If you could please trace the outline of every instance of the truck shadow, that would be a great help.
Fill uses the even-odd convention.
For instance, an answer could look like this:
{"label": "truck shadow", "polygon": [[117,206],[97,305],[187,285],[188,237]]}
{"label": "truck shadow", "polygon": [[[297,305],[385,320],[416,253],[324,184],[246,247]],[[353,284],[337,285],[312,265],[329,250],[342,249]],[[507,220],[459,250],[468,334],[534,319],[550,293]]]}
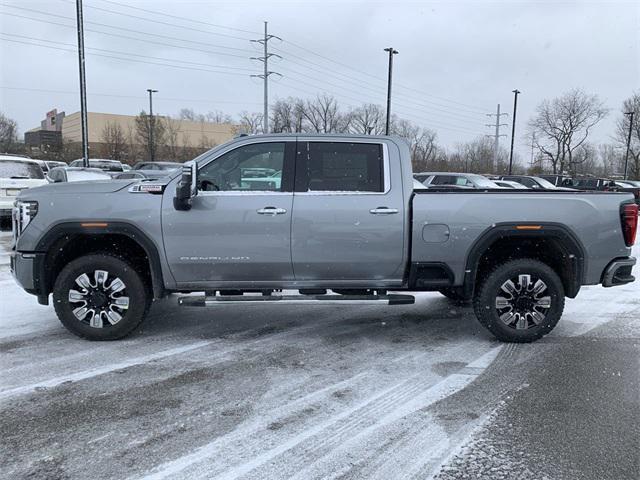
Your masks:
{"label": "truck shadow", "polygon": [[277,334],[293,334],[308,337],[317,336],[319,340],[341,343],[357,337],[381,343],[400,344],[408,342],[430,344],[441,341],[455,341],[471,337],[492,338],[478,323],[472,310],[469,306],[454,303],[439,294],[418,294],[415,305],[399,306],[299,306],[293,308],[286,306],[270,305],[265,307],[257,306],[179,307],[175,296],[155,302],[146,321],[134,337],[157,337],[167,335],[196,339],[231,338],[248,339]]}

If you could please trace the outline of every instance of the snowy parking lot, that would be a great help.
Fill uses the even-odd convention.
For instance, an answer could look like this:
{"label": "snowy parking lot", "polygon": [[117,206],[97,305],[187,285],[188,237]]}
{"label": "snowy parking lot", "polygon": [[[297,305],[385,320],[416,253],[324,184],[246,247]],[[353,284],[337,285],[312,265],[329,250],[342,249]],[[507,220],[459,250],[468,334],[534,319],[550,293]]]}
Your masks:
{"label": "snowy parking lot", "polygon": [[577,299],[568,299],[563,319],[551,334],[534,344],[499,344],[478,324],[470,308],[453,303],[437,293],[419,294],[415,305],[388,307],[330,307],[228,306],[206,309],[178,307],[175,296],[155,302],[143,328],[123,341],[96,343],[75,338],[60,325],[51,306],[41,306],[13,282],[8,268],[9,233],[0,235],[0,478],[156,479],[169,478],[318,479],[483,478],[526,479],[636,479],[640,477],[640,282],[616,288],[584,287]]}

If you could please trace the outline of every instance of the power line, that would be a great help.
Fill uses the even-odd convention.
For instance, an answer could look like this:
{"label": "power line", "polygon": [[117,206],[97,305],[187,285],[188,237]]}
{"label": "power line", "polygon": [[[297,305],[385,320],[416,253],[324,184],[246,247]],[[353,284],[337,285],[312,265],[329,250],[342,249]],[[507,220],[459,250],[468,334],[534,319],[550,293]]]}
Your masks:
{"label": "power line", "polygon": [[[371,74],[362,70],[360,70],[331,58],[325,56],[291,41],[286,41],[286,43],[325,60],[339,65],[343,67],[379,81],[384,81],[379,76]],[[460,105],[469,107],[479,112],[483,111],[482,107],[452,100],[442,97],[435,96],[416,89],[398,84],[397,86],[409,90],[419,93],[423,95]]]}
{"label": "power line", "polygon": [[[133,29],[92,21],[86,21],[85,23],[114,29],[129,32],[161,38],[169,39],[182,42],[209,46],[216,46],[241,52],[252,52],[251,50],[223,45],[213,45],[208,42],[203,42],[165,35],[146,32],[137,29]],[[24,7],[20,7],[4,4],[0,4],[1,6],[29,12],[67,20],[74,20],[73,18],[48,12]],[[37,19],[30,18],[33,20],[39,20]]]}
{"label": "power line", "polygon": [[[90,55],[119,60],[140,63],[162,66],[166,66],[176,68],[188,70],[200,71],[223,74],[225,75],[246,76],[242,73],[220,71],[195,67],[189,67],[164,63],[147,61],[102,54],[89,52]],[[4,39],[5,41],[52,49],[63,51],[74,52],[74,50],[64,48],[21,41],[18,40]]]}
{"label": "power line", "polygon": [[[206,50],[183,46],[170,44],[146,39],[119,34],[112,32],[105,32],[98,30],[89,29],[85,28],[85,30],[93,33],[97,33],[122,39],[126,39],[157,45],[192,51],[197,51],[217,55],[246,59],[246,56],[221,52],[217,52],[212,50]],[[75,26],[65,24],[42,19],[35,18],[17,14],[5,12],[0,12],[4,15],[16,17],[43,23],[71,28],[75,30]]]}
{"label": "power line", "polygon": [[[162,96],[161,100],[164,101],[207,103],[234,104],[251,104],[260,105],[262,102],[240,102],[224,100],[202,99],[167,97]],[[0,89],[31,92],[63,94],[73,95],[77,95],[77,92],[73,91],[56,90],[21,87],[4,86],[0,84]],[[87,92],[88,96],[95,96],[119,98],[134,99],[145,99],[145,95],[125,95],[90,92]]]}
{"label": "power line", "polygon": [[260,32],[247,30],[230,27],[218,24],[215,24],[185,17],[169,14],[164,12],[160,12],[129,5],[114,1],[110,0],[101,0],[102,2],[116,5],[144,12],[175,19],[178,19],[195,23],[210,26],[217,28],[221,28],[246,33],[253,35],[258,35],[262,33]]}
{"label": "power line", "polygon": [[[89,8],[96,10],[127,17],[172,27],[188,29],[190,31],[194,31],[222,37],[235,39],[239,40],[248,41],[249,38],[231,35],[215,32],[177,25],[173,23],[165,22],[158,20],[150,19],[145,17],[129,14],[92,5],[88,5]],[[74,0],[59,0],[66,3],[74,3]]]}
{"label": "power line", "polygon": [[[251,71],[251,68],[241,67],[236,67],[225,65],[208,64],[168,58],[151,56],[113,50],[104,49],[93,47],[86,47],[87,49],[111,53],[133,56],[143,58],[189,64],[199,66],[203,66],[215,68],[225,68],[235,70]],[[76,48],[74,44],[60,42],[44,39],[22,35],[11,33],[0,32],[0,35],[10,36],[32,40],[48,43],[52,43]],[[46,44],[41,46],[47,46]]]}

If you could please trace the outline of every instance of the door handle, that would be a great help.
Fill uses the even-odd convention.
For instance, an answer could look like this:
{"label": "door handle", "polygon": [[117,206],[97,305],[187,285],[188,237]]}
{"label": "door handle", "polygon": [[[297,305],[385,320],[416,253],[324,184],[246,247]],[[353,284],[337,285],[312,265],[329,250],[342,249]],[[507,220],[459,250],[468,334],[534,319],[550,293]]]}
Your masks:
{"label": "door handle", "polygon": [[398,209],[391,208],[385,207],[378,207],[374,209],[369,210],[371,214],[379,215],[383,215],[396,214],[399,212]]}
{"label": "door handle", "polygon": [[270,206],[257,210],[257,213],[261,215],[269,215],[273,216],[287,213],[287,210],[283,208],[278,208]]}

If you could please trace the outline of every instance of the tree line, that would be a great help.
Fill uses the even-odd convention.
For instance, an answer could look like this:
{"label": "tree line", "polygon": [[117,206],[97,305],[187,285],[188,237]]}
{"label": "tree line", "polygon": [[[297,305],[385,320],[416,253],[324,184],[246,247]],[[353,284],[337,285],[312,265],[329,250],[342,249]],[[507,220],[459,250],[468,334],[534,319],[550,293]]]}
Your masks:
{"label": "tree line", "polygon": [[[521,143],[531,145],[531,159],[516,158],[515,171],[519,173],[564,173],[572,175],[590,174],[607,176],[622,173],[630,118],[625,112],[636,112],[629,154],[629,178],[640,178],[640,92],[631,94],[616,114],[616,127],[610,142],[596,144],[589,141],[589,137],[600,122],[611,113],[599,97],[576,88],[555,98],[542,100],[527,123]],[[156,159],[186,161],[215,146],[205,134],[195,138],[181,129],[181,120],[232,125],[234,133],[263,134],[263,117],[261,113],[243,111],[235,118],[221,111],[198,113],[191,109],[182,108],[175,116],[150,117],[143,110],[135,119],[134,126],[125,131],[119,124],[107,124],[101,133],[101,138],[93,157],[110,158],[132,163],[148,158],[151,135]],[[374,104],[364,104],[356,108],[342,108],[334,96],[322,94],[310,99],[291,97],[276,100],[271,106],[269,122],[272,133],[342,133],[370,135],[384,134],[386,115],[384,107]],[[390,122],[390,133],[406,139],[410,146],[414,171],[463,171],[481,173],[503,173],[507,171],[509,153],[504,146],[495,155],[493,139],[483,136],[445,148],[439,144],[436,131],[394,115]],[[17,124],[0,112],[0,152],[24,153],[24,146],[17,140]],[[41,152],[41,157],[54,156],[68,161],[82,156],[78,142],[64,144],[59,152]]]}

